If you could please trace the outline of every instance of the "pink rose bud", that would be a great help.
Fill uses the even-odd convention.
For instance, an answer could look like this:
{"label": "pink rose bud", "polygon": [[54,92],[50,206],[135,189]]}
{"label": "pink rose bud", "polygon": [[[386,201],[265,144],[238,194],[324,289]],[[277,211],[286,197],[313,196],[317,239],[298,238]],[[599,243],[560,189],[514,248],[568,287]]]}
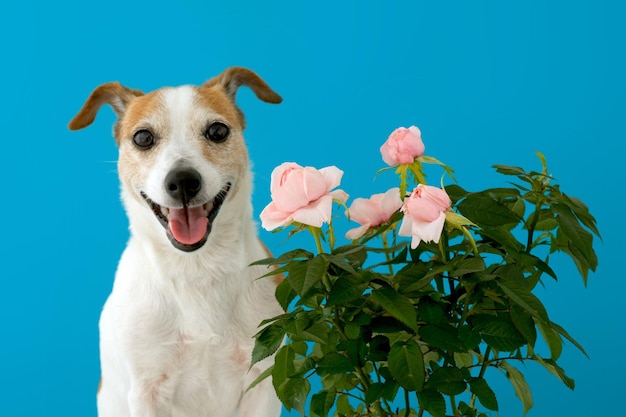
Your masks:
{"label": "pink rose bud", "polygon": [[263,228],[270,230],[296,222],[320,228],[324,222],[330,222],[333,199],[345,203],[349,195],[341,190],[330,191],[339,185],[343,172],[335,166],[326,167],[319,170],[312,167],[303,167],[295,163],[288,162],[282,164],[274,169],[271,176],[271,183],[270,188],[273,201],[265,207],[260,216]]}
{"label": "pink rose bud", "polygon": [[415,249],[422,240],[428,242],[432,241],[438,244],[445,221],[445,212],[450,209],[451,202],[449,197],[445,191],[436,187],[419,184],[413,191],[410,196],[405,199],[402,209],[404,213],[404,218],[398,233],[399,236],[408,236],[412,237],[411,248]]}
{"label": "pink rose bud", "polygon": [[349,239],[357,239],[367,232],[369,228],[377,226],[389,220],[392,215],[399,210],[402,205],[400,197],[399,188],[393,188],[382,194],[374,194],[369,199],[363,198],[356,198],[349,209],[350,218],[360,224],[360,227],[349,230],[345,236]]}
{"label": "pink rose bud", "polygon": [[415,159],[423,155],[425,148],[421,138],[421,132],[417,127],[412,126],[408,128],[401,127],[393,131],[385,143],[381,146],[380,151],[384,162],[391,166],[402,164],[409,164],[413,163]]}

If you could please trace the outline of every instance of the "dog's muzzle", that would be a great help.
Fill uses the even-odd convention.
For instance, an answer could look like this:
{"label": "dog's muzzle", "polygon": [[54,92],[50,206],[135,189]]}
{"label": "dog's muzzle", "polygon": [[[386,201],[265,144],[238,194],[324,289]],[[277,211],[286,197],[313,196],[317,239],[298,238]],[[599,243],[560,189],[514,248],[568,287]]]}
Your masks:
{"label": "dog's muzzle", "polygon": [[202,187],[201,175],[196,171],[189,169],[181,169],[170,172],[166,177],[164,184],[165,190],[171,198],[182,203],[182,207],[178,208],[163,207],[152,200],[142,191],[141,195],[146,201],[158,220],[164,227],[168,238],[174,247],[185,252],[191,252],[197,250],[205,244],[212,229],[212,224],[229,192],[232,183],[226,183],[213,199],[201,205],[189,206],[189,202],[198,194]]}

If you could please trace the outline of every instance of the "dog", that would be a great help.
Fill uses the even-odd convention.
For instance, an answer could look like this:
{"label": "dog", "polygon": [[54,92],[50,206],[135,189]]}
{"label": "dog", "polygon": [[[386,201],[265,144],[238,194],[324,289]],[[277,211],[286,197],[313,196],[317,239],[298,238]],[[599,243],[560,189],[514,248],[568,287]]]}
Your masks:
{"label": "dog", "polygon": [[260,321],[283,313],[274,296],[277,280],[259,278],[266,270],[250,263],[270,255],[258,237],[251,206],[252,176],[243,134],[246,119],[235,101],[239,86],[248,86],[262,102],[279,103],[283,100],[254,72],[241,67],[232,67],[199,86],[164,87],[146,94],[114,82],[101,85],[94,90],[68,126],[72,130],[85,128],[93,122],[100,107],[108,103],[118,115],[112,133],[119,148],[118,172],[121,184],[121,198],[129,220],[130,238],[119,262],[112,290],[103,308],[99,322],[101,378],[97,399],[99,417],[274,417],[280,414],[281,406],[269,378],[248,391],[248,387],[273,362],[270,357],[251,367],[251,354]]}

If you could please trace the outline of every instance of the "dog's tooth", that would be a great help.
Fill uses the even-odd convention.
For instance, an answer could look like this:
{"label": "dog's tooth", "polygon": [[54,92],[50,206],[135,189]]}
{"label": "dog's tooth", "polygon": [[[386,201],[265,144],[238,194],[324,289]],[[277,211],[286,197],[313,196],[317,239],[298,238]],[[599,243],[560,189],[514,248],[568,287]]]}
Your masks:
{"label": "dog's tooth", "polygon": [[167,217],[169,214],[169,209],[165,207],[162,207],[161,205],[161,213],[165,216]]}

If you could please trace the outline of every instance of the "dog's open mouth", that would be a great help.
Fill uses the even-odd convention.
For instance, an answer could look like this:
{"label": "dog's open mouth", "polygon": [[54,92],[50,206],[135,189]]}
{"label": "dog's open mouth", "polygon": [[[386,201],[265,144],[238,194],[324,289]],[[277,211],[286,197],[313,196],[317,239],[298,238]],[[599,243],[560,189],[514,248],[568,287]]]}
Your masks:
{"label": "dog's open mouth", "polygon": [[231,187],[231,183],[227,183],[212,200],[202,205],[190,207],[185,204],[180,208],[170,208],[164,207],[154,202],[143,192],[140,193],[146,201],[156,217],[165,229],[166,234],[173,246],[182,251],[191,252],[197,250],[205,244],[212,228],[212,224],[218,213]]}

